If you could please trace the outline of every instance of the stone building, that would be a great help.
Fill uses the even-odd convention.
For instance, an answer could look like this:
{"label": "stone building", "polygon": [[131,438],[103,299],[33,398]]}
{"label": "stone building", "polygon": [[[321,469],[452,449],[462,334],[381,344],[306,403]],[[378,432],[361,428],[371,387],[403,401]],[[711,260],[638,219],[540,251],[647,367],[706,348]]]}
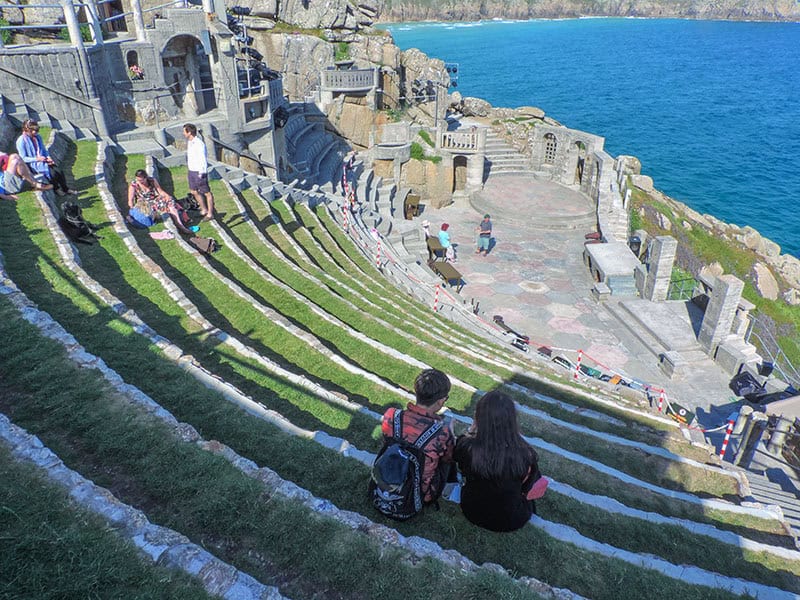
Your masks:
{"label": "stone building", "polygon": [[[68,31],[68,41],[42,44],[25,43],[0,47],[0,84],[2,107],[7,114],[34,115],[63,129],[75,128],[115,137],[118,141],[161,136],[163,145],[180,138],[181,124],[187,121],[197,122],[205,137],[213,139],[217,154],[227,153],[250,161],[247,167],[280,176],[274,167],[285,146],[280,130],[284,100],[281,76],[262,61],[263,57],[251,47],[252,39],[238,17],[228,15],[223,0],[207,0],[202,7],[190,5],[181,0],[147,8],[138,0],[130,0],[124,7],[90,0],[79,10],[72,0],[63,0],[46,11],[34,5],[24,27],[33,27],[32,20],[42,19],[37,28]],[[57,8],[62,16],[53,19]]]}

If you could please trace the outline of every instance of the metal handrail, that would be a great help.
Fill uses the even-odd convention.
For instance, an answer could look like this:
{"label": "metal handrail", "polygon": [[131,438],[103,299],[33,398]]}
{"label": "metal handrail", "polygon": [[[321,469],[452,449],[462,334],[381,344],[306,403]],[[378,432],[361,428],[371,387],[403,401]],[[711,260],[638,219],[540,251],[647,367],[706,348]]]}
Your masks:
{"label": "metal handrail", "polygon": [[[745,337],[745,341],[751,343],[750,340],[754,335],[759,344],[755,344],[762,352],[767,354],[770,361],[783,380],[788,382],[797,387],[800,387],[800,372],[791,362],[772,335],[763,325],[763,324],[754,314],[751,318],[751,324]],[[756,325],[759,325],[759,331],[756,331]]]}
{"label": "metal handrail", "polygon": [[[671,300],[687,300],[692,298],[692,291],[697,287],[697,279],[689,277],[691,278],[687,278],[672,280],[670,281],[667,293],[667,298]],[[685,285],[687,282],[691,282],[690,288]],[[687,295],[687,289],[689,293]]]}

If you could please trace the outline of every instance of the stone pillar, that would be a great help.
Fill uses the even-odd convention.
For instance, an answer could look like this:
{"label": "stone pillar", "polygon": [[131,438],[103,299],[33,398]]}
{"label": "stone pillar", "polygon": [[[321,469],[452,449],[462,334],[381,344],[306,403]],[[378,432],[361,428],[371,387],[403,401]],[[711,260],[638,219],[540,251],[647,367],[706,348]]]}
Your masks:
{"label": "stone pillar", "polygon": [[145,23],[144,25],[143,13],[140,0],[131,0],[131,10],[132,8],[134,26],[136,31],[136,35],[137,41],[146,42]]}
{"label": "stone pillar", "polygon": [[768,443],[767,448],[769,453],[775,456],[780,456],[788,434],[792,426],[792,421],[782,416],[781,415],[778,419],[775,430],[772,434]]}
{"label": "stone pillar", "polygon": [[737,436],[742,434],[749,419],[754,410],[751,406],[747,405],[743,405],[740,409],[738,416],[733,429],[732,434]]}
{"label": "stone pillar", "polygon": [[714,286],[704,316],[700,332],[698,336],[698,342],[708,355],[713,358],[719,344],[730,334],[734,319],[741,296],[744,284],[741,280],[732,275],[721,275],[715,279]]}
{"label": "stone pillar", "polygon": [[644,291],[644,298],[655,302],[666,301],[677,248],[677,240],[670,236],[656,236],[650,244],[650,257]]}

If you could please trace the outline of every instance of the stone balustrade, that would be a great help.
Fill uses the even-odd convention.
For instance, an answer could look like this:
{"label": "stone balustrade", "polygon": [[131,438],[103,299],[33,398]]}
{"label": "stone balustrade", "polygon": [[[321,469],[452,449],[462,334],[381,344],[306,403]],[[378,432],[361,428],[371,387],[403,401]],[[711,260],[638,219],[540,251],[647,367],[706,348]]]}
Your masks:
{"label": "stone balustrade", "polygon": [[324,91],[339,92],[344,92],[367,91],[377,88],[377,80],[378,70],[372,69],[340,70],[325,70],[321,72],[321,86]]}
{"label": "stone balustrade", "polygon": [[474,128],[468,131],[445,131],[439,130],[437,138],[437,149],[462,154],[472,154],[484,151],[486,140],[486,128]]}

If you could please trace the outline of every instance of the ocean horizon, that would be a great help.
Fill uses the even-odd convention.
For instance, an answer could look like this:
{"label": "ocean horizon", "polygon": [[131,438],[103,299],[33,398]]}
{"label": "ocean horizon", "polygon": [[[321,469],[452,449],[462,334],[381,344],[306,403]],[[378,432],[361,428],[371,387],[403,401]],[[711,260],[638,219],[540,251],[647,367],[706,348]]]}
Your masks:
{"label": "ocean horizon", "polygon": [[429,56],[458,64],[458,87],[450,90],[485,99],[496,107],[536,106],[567,127],[605,137],[605,150],[613,155],[634,155],[642,162],[642,173],[651,176],[657,189],[699,211],[740,226],[749,225],[781,246],[782,252],[800,256],[800,167],[793,165],[800,152],[800,71],[797,60],[800,43],[800,23],[737,21],[702,21],[673,19],[590,17],[573,19],[497,20],[470,22],[389,23],[381,26],[389,31],[400,49],[418,48]]}

